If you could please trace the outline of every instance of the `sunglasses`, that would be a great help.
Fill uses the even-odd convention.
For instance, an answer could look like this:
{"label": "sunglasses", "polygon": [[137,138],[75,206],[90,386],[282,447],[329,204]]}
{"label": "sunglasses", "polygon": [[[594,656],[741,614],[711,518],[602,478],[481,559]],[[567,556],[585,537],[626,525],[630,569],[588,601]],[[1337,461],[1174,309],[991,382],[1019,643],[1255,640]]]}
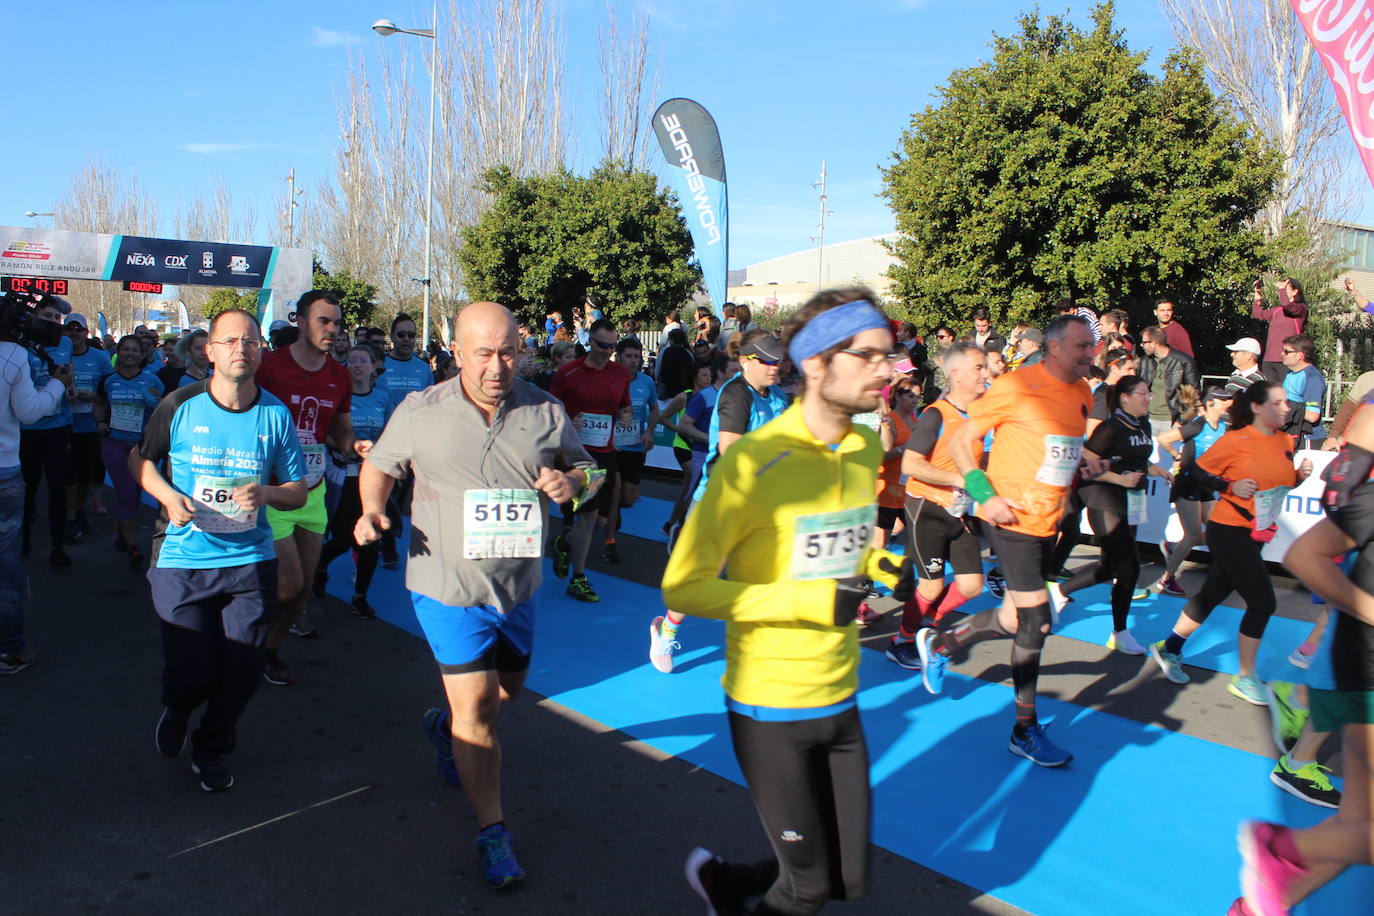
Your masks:
{"label": "sunglasses", "polygon": [[592,339],[591,342],[601,349],[606,350],[612,349],[616,346],[616,342],[614,341],[607,342],[602,340]]}
{"label": "sunglasses", "polygon": [[743,359],[747,359],[755,361],[765,366],[774,367],[778,366],[782,360],[770,360],[754,354],[750,354],[742,357]]}

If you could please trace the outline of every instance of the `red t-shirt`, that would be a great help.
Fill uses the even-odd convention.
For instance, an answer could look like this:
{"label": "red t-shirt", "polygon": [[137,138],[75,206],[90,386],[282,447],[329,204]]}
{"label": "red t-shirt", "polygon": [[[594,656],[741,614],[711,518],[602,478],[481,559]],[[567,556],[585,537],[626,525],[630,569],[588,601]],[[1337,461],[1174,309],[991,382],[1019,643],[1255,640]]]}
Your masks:
{"label": "red t-shirt", "polygon": [[290,411],[302,445],[323,444],[335,415],[351,413],[352,382],[349,372],[340,364],[327,356],[321,370],[309,371],[300,366],[288,347],[265,353],[256,374],[257,383],[282,401]]}
{"label": "red t-shirt", "polygon": [[631,406],[629,391],[632,376],[618,363],[610,362],[600,370],[592,369],[583,357],[566,364],[557,371],[550,385],[549,393],[560,400],[571,417],[577,419],[581,414],[580,437],[584,448],[591,452],[610,452],[614,450],[611,440],[611,432],[616,416],[621,409]]}

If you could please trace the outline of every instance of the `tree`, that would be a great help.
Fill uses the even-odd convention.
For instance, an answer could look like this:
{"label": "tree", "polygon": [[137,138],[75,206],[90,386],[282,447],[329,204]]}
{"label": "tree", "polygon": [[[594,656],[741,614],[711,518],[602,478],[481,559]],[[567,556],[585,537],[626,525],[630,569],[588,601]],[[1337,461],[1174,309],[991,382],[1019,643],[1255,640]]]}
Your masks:
{"label": "tree", "polygon": [[209,322],[220,313],[235,308],[244,310],[253,315],[257,314],[258,301],[256,292],[241,292],[237,290],[228,288],[216,288],[208,296],[205,302],[200,308],[200,314],[207,327]]}
{"label": "tree", "polygon": [[563,170],[522,178],[503,166],[487,171],[482,189],[493,198],[491,207],[467,230],[458,256],[471,298],[501,301],[527,321],[541,321],[547,309],[560,309],[566,314],[589,294],[594,295],[608,318],[617,321],[629,318],[657,319],[664,310],[684,304],[701,282],[700,269],[691,257],[692,242],[674,195],[658,188],[654,175],[608,161],[584,178]]}
{"label": "tree", "polygon": [[345,267],[332,272],[325,269],[317,258],[314,263],[313,283],[315,289],[327,290],[336,294],[340,300],[344,324],[349,328],[371,323],[376,305],[377,287],[352,275]]}
{"label": "tree", "polygon": [[1049,318],[1051,304],[1062,295],[1102,308],[1126,307],[1142,325],[1156,296],[1173,296],[1203,349],[1236,329],[1248,306],[1247,289],[1269,256],[1264,239],[1252,220],[1270,198],[1279,173],[1278,159],[1217,104],[1196,57],[1187,51],[1169,56],[1159,77],[1144,71],[1145,55],[1131,51],[1113,23],[1113,6],[1109,2],[1093,8],[1091,29],[1079,29],[1061,17],[1021,16],[1018,35],[994,38],[992,61],[953,73],[938,91],[939,101],[914,116],[884,174],[884,192],[895,214],[899,238],[890,246],[898,261],[889,271],[894,293],[919,326],[945,322],[962,328],[972,307],[987,306],[1001,322]]}

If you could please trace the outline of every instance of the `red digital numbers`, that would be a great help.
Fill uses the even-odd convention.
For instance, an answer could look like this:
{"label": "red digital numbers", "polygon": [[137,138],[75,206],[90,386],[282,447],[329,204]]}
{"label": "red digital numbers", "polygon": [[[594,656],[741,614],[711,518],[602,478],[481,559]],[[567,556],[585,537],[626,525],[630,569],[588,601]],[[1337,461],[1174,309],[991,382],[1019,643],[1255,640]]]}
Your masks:
{"label": "red digital numbers", "polygon": [[64,279],[35,277],[0,277],[0,292],[40,293],[62,296],[68,295],[68,281]]}

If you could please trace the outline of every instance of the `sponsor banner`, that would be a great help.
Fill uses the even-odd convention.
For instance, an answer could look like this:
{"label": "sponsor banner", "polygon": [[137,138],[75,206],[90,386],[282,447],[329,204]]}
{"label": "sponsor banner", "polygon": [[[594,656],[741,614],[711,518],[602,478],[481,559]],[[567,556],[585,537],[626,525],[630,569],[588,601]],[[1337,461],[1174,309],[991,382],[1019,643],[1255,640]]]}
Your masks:
{"label": "sponsor banner", "polygon": [[724,160],[718,129],[712,117],[699,103],[689,99],[676,98],[663,102],[653,116],[654,129],[667,163],[673,168],[678,189],[679,201],[693,238],[695,255],[701,267],[706,286],[716,311],[720,312],[727,297],[728,245],[728,200]]}
{"label": "sponsor banner", "polygon": [[74,279],[103,279],[103,271],[113,237],[107,234],[85,233],[18,227],[0,227],[0,274],[20,276],[53,276]]}
{"label": "sponsor banner", "polygon": [[108,280],[138,281],[240,288],[260,288],[264,286],[273,251],[272,247],[162,239],[121,235]]}
{"label": "sponsor banner", "polygon": [[1374,3],[1369,0],[1291,0],[1294,9],[1312,45],[1318,54],[1332,82],[1337,99],[1345,115],[1367,174],[1374,183],[1374,47],[1371,43],[1371,20],[1374,16]]}

